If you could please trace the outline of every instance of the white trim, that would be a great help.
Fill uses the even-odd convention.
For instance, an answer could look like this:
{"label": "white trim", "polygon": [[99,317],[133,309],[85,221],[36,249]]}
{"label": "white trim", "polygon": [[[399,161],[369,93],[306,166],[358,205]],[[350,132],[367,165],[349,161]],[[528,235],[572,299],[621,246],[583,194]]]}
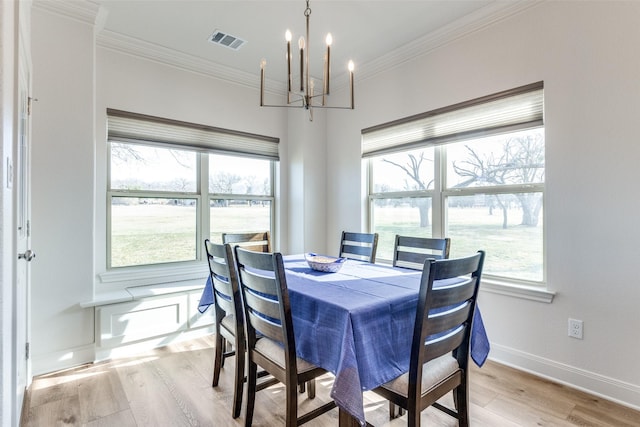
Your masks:
{"label": "white trim", "polygon": [[[90,1],[85,1],[81,2],[75,1],[45,0],[33,0],[33,6],[37,9],[43,10],[56,15],[72,19],[85,24],[95,24],[100,11],[100,6]],[[104,16],[104,12],[100,15]],[[100,20],[104,19],[102,16]]]}
{"label": "white trim", "polygon": [[204,281],[208,273],[206,262],[195,262],[184,265],[180,264],[130,267],[119,269],[113,269],[98,274],[99,283],[114,285],[121,284],[123,288],[135,286],[153,285],[157,284],[175,282],[180,282],[188,280],[201,279]]}
{"label": "white trim", "polygon": [[53,352],[45,354],[34,355],[32,361],[33,365],[33,375],[35,376],[47,373],[75,367],[84,364],[94,362],[95,348],[94,343],[90,344],[68,349]]}
{"label": "white trim", "polygon": [[180,331],[131,344],[123,345],[116,347],[96,347],[95,358],[96,362],[114,358],[129,357],[134,356],[138,358],[145,358],[144,352],[168,345],[180,342],[210,335],[215,333],[215,328],[213,325],[196,329]]}
{"label": "white trim", "polygon": [[[255,89],[259,89],[259,81],[254,74],[242,71],[144,41],[102,29],[104,25],[104,12],[91,2],[67,2],[48,0],[37,0],[33,3],[44,10],[96,25],[97,32],[96,45],[104,48],[157,62]],[[402,64],[432,51],[456,40],[487,28],[539,4],[543,2],[516,1],[514,2],[494,2],[440,29],[415,40],[394,51],[359,66],[359,80],[364,80],[397,67]],[[285,82],[268,80],[264,88],[270,93],[279,94],[286,90]],[[342,78],[333,90],[338,91],[347,87],[348,79]],[[346,74],[337,77],[344,77]]]}
{"label": "white trim", "polygon": [[[229,82],[250,88],[259,89],[260,83],[255,74],[242,71],[158,45],[107,30],[103,30],[97,35],[96,46],[169,66]],[[287,88],[284,83],[278,83],[270,80],[266,87],[270,92],[279,93]]]}
{"label": "white trim", "polygon": [[122,289],[98,293],[90,300],[81,302],[79,305],[83,308],[96,307],[106,305],[140,300],[146,298],[171,294],[176,293],[185,293],[197,290],[202,290],[206,281],[206,276],[199,275],[196,279],[190,280],[173,281],[165,283],[159,283],[143,286],[133,286]]}
{"label": "white trim", "polygon": [[562,363],[508,347],[491,343],[491,360],[547,379],[551,381],[566,385],[633,409],[640,410],[640,386]]}
{"label": "white trim", "polygon": [[480,291],[485,291],[491,293],[503,295],[535,301],[546,303],[551,303],[555,297],[556,293],[542,286],[532,286],[510,283],[484,278],[483,277],[480,287]]}

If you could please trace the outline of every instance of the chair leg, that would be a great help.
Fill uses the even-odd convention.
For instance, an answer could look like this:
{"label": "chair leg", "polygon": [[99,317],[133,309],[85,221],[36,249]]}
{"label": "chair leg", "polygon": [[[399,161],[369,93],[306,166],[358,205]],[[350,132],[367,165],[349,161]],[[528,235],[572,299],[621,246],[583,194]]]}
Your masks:
{"label": "chair leg", "polygon": [[294,384],[289,384],[285,386],[286,394],[286,419],[285,423],[286,427],[297,427],[298,420],[297,419],[297,403],[298,387]]}
{"label": "chair leg", "polygon": [[216,387],[219,381],[220,371],[222,367],[224,362],[224,358],[223,356],[224,350],[223,346],[225,345],[226,341],[218,332],[216,335],[215,348],[214,365],[213,372],[212,387]]}
{"label": "chair leg", "polygon": [[307,382],[307,394],[309,399],[314,399],[316,394],[316,382],[315,378]]}
{"label": "chair leg", "polygon": [[408,410],[407,413],[407,423],[408,427],[420,427],[421,423],[421,412],[417,409],[413,411]]}
{"label": "chair leg", "polygon": [[455,400],[458,415],[459,427],[469,427],[468,398],[468,389],[465,381],[454,390],[454,402]]}
{"label": "chair leg", "polygon": [[389,401],[389,419],[392,420],[396,418],[400,417],[404,415],[404,409],[400,406],[395,405],[393,402]]}
{"label": "chair leg", "polygon": [[253,361],[249,360],[248,366],[247,379],[247,401],[245,417],[245,427],[251,427],[254,409],[256,391],[257,389],[257,365]]}
{"label": "chair leg", "polygon": [[241,410],[244,385],[245,357],[245,352],[238,348],[235,355],[236,358],[235,363],[235,375],[233,413],[233,418],[239,418]]}

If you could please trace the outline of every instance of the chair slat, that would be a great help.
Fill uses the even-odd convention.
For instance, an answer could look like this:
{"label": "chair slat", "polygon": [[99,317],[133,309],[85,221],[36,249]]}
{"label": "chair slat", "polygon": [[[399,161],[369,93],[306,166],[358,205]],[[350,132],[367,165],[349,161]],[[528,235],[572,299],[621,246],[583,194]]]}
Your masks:
{"label": "chair slat", "polygon": [[394,250],[393,266],[422,270],[426,259],[445,259],[449,258],[450,242],[450,238],[430,238],[407,236],[396,235]]}
{"label": "chair slat", "polygon": [[256,314],[252,311],[248,311],[248,319],[252,324],[254,329],[266,337],[278,342],[282,343],[284,340],[284,334],[281,325],[270,321],[261,316]]}
{"label": "chair slat", "polygon": [[271,251],[270,233],[266,231],[261,232],[231,233],[222,233],[222,242],[232,244],[232,246],[239,246],[245,249],[260,252],[270,253]]}
{"label": "chair slat", "polygon": [[245,288],[243,295],[246,305],[254,312],[256,312],[263,316],[274,319],[281,319],[280,305],[277,299],[268,298],[264,296],[257,294],[250,290]]}
{"label": "chair slat", "polygon": [[341,242],[339,253],[339,256],[347,258],[360,260],[372,263],[374,263],[376,255],[378,239],[378,233],[359,233],[342,231]]}

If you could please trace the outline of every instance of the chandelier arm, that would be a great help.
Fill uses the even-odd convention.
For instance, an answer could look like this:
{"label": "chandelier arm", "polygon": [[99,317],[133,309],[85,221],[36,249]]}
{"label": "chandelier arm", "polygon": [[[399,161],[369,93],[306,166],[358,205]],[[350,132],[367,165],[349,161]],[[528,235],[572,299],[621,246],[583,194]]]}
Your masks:
{"label": "chandelier arm", "polygon": [[[329,106],[325,105],[326,99],[330,92],[330,56],[331,34],[327,34],[327,48],[323,73],[322,92],[316,95],[313,86],[313,81],[311,80],[309,62],[310,38],[310,21],[311,9],[309,5],[310,0],[306,0],[306,8],[304,12],[306,27],[306,47],[305,44],[305,39],[301,36],[298,42],[300,51],[300,93],[295,93],[291,91],[292,82],[291,67],[291,34],[288,29],[285,35],[287,42],[287,50],[286,54],[287,64],[287,79],[288,83],[287,104],[264,104],[265,69],[266,62],[264,59],[261,64],[260,83],[260,107],[274,107],[297,108],[302,107],[309,110],[309,116],[311,121],[313,121],[313,108],[354,110],[353,62],[349,60],[349,80],[350,106]],[[321,105],[313,105],[313,98],[321,97]],[[297,100],[292,100],[292,96],[299,96]]]}
{"label": "chandelier arm", "polygon": [[310,83],[309,60],[310,44],[311,46],[310,37],[310,20],[311,10],[309,6],[309,0],[307,0],[307,7],[304,13],[306,20],[306,40],[308,45],[305,52],[305,70],[306,74],[305,85],[306,101],[306,105],[311,105],[310,88]]}

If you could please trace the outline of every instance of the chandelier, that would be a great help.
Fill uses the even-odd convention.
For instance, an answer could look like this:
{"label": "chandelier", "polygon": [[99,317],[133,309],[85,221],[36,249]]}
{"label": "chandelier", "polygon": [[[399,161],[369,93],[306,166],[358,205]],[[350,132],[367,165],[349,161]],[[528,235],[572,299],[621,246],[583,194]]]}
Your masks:
{"label": "chandelier", "polygon": [[306,39],[301,35],[298,41],[299,55],[299,86],[293,87],[291,44],[292,35],[288,29],[285,34],[286,44],[287,78],[287,104],[280,105],[264,104],[264,93],[266,60],[262,59],[260,66],[260,107],[303,107],[309,111],[309,120],[313,121],[313,108],[354,109],[354,65],[353,61],[349,61],[348,66],[349,76],[350,106],[329,106],[325,104],[326,98],[330,93],[331,62],[330,53],[332,41],[332,37],[330,33],[326,35],[326,50],[324,58],[322,85],[321,91],[317,89],[314,79],[310,77],[309,66],[309,24],[311,12],[309,5],[309,0],[307,0],[304,14],[306,21]]}

